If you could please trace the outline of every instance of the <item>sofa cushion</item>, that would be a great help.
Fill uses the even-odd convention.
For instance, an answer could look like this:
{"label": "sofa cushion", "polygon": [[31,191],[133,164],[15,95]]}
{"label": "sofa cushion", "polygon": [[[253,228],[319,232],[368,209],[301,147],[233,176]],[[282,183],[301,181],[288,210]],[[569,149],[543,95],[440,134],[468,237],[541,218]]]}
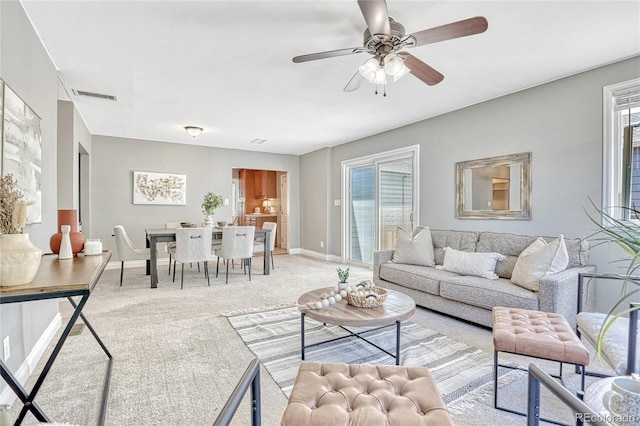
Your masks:
{"label": "sofa cushion", "polygon": [[498,277],[495,272],[496,262],[504,258],[503,254],[495,253],[483,253],[459,251],[447,246],[445,250],[444,264],[440,267],[444,270],[457,273],[463,275],[469,275],[481,277],[489,279],[497,279]]}
{"label": "sofa cushion", "polygon": [[496,266],[496,273],[499,277],[506,278],[511,278],[512,272],[518,257],[522,251],[532,243],[538,237],[523,235],[519,235],[507,233],[481,232],[478,239],[477,252],[496,252],[504,255],[505,259],[499,261]]}
{"label": "sofa cushion", "polygon": [[[498,262],[496,266],[496,273],[503,278],[511,278],[513,269],[520,253],[539,237],[506,233],[486,232],[479,233],[476,251],[481,252],[494,252],[501,253],[507,257],[503,260]],[[565,238],[565,244],[569,258],[568,268],[587,265],[589,257],[589,251],[590,245],[588,241],[578,238]],[[547,242],[553,241],[556,237],[541,237]],[[438,256],[436,252],[436,264],[438,264]]]}
{"label": "sofa cushion", "polygon": [[561,235],[550,243],[548,243],[542,238],[538,238],[520,254],[514,268],[511,280],[513,283],[532,291],[539,291],[539,280],[545,276],[554,274],[565,270],[568,264],[568,256],[563,236]]}
{"label": "sofa cushion", "polygon": [[471,231],[438,230],[437,230],[431,229],[431,235],[434,247],[435,263],[438,265],[442,265],[444,260],[444,247],[451,247],[457,250],[469,252],[476,251],[476,244],[478,240],[479,233]]}
{"label": "sofa cushion", "polygon": [[440,292],[439,286],[441,280],[446,278],[459,277],[454,273],[436,269],[432,267],[426,267],[414,265],[398,264],[388,262],[380,266],[380,278],[386,281],[405,287],[439,296]]}
{"label": "sofa cushion", "polygon": [[487,309],[491,309],[496,306],[504,306],[523,309],[536,310],[539,308],[537,294],[518,286],[503,278],[495,280],[488,280],[480,277],[464,276],[443,279],[440,284],[440,295],[444,298]]}
{"label": "sofa cushion", "polygon": [[427,227],[415,229],[412,234],[401,228],[397,228],[396,239],[392,261],[396,263],[429,266],[434,266],[434,252],[430,229]]}

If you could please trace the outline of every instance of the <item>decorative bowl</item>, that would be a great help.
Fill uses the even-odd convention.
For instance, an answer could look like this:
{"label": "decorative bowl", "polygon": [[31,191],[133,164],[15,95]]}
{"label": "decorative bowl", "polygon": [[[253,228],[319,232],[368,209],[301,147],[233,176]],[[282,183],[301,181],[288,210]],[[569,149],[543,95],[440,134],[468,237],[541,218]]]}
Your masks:
{"label": "decorative bowl", "polygon": [[364,290],[360,290],[352,293],[348,293],[346,297],[348,304],[356,307],[365,308],[374,308],[380,306],[387,299],[387,292],[384,288],[378,287],[372,287]]}
{"label": "decorative bowl", "polygon": [[225,227],[227,224],[227,222],[225,221],[218,221],[217,224],[218,227]]}

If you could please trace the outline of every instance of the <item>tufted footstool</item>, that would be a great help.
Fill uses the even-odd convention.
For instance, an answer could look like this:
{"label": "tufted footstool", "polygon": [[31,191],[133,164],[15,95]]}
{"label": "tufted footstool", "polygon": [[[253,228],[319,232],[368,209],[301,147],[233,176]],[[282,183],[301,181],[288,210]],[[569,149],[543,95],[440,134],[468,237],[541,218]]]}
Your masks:
{"label": "tufted footstool", "polygon": [[579,339],[565,318],[560,314],[521,309],[501,307],[493,307],[494,377],[494,407],[501,410],[523,415],[525,414],[499,407],[497,402],[498,394],[498,367],[515,368],[507,365],[499,365],[498,352],[504,352],[560,362],[559,376],[553,376],[562,380],[562,366],[564,362],[579,366],[582,374],[581,383],[581,391],[584,391],[585,379],[585,366],[589,364],[589,352]]}
{"label": "tufted footstool", "polygon": [[369,426],[384,425],[454,425],[428,369],[423,367],[414,367],[304,362],[300,366],[292,392],[281,422],[282,426],[317,425],[365,425]]}

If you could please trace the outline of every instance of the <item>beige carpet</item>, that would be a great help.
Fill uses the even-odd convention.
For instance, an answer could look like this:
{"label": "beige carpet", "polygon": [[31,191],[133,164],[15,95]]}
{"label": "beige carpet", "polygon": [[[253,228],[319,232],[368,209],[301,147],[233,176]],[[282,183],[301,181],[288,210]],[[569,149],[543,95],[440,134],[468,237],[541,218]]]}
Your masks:
{"label": "beige carpet", "polygon": [[[197,269],[185,270],[185,287],[183,291],[161,271],[158,289],[151,289],[143,268],[125,269],[124,285],[119,288],[119,270],[107,270],[83,311],[115,358],[107,421],[107,425],[209,425],[213,422],[228,396],[254,355],[231,326],[223,313],[294,303],[299,295],[309,290],[335,284],[337,264],[291,255],[275,256],[275,269],[270,276],[261,275],[261,262],[256,260],[252,282],[236,268],[225,286],[224,277],[212,278],[211,288]],[[69,338],[36,400],[54,421],[82,425],[96,425],[106,358],[86,328],[80,334]],[[488,330],[419,308],[411,321],[463,343],[492,352],[491,334]],[[524,418],[494,410],[491,405],[490,391],[474,396],[464,413],[454,415],[457,425],[496,425],[525,424]],[[262,416],[264,425],[277,425],[287,403],[285,395],[262,367]],[[512,384],[502,393],[504,405],[526,403],[526,382],[520,381]],[[245,400],[232,424],[249,425],[249,406]],[[543,409],[570,421],[571,417],[555,403],[544,401]],[[371,270],[351,266],[351,280],[371,279]],[[575,387],[579,378],[566,367],[565,375],[569,385]],[[19,401],[9,411],[14,420],[21,407]],[[61,301],[64,315],[69,315],[68,302]],[[28,414],[25,424],[36,424],[35,418]],[[530,360],[519,358],[517,362],[525,365]]]}

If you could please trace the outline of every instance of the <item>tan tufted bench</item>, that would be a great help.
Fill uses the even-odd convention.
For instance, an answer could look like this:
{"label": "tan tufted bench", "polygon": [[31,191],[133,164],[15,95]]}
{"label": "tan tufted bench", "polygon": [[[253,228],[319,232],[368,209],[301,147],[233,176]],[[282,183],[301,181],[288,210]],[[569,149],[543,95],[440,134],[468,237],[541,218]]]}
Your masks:
{"label": "tan tufted bench", "polygon": [[329,425],[334,426],[359,424],[368,426],[383,425],[454,425],[428,369],[423,367],[413,367],[307,362],[303,362],[300,366],[292,392],[281,422],[282,426],[317,425]]}
{"label": "tan tufted bench", "polygon": [[499,407],[497,402],[498,394],[498,367],[515,368],[507,365],[499,365],[498,352],[504,352],[560,362],[560,371],[559,376],[553,376],[562,380],[562,363],[569,363],[580,367],[582,375],[581,390],[584,391],[585,377],[585,366],[589,364],[589,352],[579,339],[565,318],[560,314],[521,309],[501,307],[493,307],[494,377],[494,407],[499,409],[517,414],[525,414]]}

